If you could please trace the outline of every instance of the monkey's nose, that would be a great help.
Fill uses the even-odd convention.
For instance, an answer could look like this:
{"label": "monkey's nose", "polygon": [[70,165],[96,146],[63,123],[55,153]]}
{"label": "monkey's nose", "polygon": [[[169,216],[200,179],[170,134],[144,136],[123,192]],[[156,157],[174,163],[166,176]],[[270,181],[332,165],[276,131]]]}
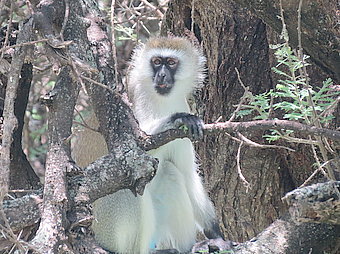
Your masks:
{"label": "monkey's nose", "polygon": [[162,73],[159,75],[160,79],[160,83],[163,83],[166,76],[166,74],[164,73]]}

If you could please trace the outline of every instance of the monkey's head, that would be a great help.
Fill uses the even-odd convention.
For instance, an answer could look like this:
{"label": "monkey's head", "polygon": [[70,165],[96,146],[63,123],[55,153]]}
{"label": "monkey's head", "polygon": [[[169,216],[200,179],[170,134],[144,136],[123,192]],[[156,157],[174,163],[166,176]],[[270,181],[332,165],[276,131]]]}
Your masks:
{"label": "monkey's head", "polygon": [[151,39],[144,45],[136,49],[135,53],[132,60],[132,69],[129,76],[129,89],[142,91],[152,95],[164,97],[169,97],[181,95],[186,97],[193,89],[200,87],[204,78],[204,69],[205,59],[200,50],[193,46],[190,42],[183,38],[175,37],[176,38],[157,37]]}

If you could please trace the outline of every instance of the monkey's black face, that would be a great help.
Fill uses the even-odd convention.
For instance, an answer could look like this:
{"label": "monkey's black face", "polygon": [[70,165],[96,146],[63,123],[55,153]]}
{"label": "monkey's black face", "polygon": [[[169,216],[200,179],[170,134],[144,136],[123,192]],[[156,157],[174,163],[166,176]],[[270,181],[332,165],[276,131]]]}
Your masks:
{"label": "monkey's black face", "polygon": [[151,60],[151,65],[153,69],[154,73],[153,84],[158,94],[163,95],[168,95],[173,87],[175,82],[175,74],[177,70],[179,65],[179,61],[177,58],[171,57],[162,57],[158,56],[160,57],[153,57]]}

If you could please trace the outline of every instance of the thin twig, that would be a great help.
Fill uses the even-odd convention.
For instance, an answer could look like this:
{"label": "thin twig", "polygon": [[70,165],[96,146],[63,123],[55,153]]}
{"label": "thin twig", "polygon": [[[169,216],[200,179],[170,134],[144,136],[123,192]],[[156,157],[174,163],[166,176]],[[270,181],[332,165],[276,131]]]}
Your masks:
{"label": "thin twig", "polygon": [[1,52],[3,52],[9,49],[19,47],[35,44],[37,43],[50,41],[59,38],[57,37],[53,37],[55,38],[43,39],[34,41],[26,42],[18,44],[5,47],[1,48],[0,51]]}
{"label": "thin twig", "polygon": [[106,89],[107,89],[113,93],[117,95],[121,95],[114,90],[106,85],[105,85],[90,78],[86,77],[82,75],[80,75],[80,78],[85,79],[85,80],[97,85],[98,85]]}
{"label": "thin twig", "polygon": [[100,133],[98,129],[93,128],[86,124],[81,123],[76,121],[73,121],[74,124],[77,124],[85,128],[92,130],[92,131]]}
{"label": "thin twig", "polygon": [[[72,138],[77,135],[78,132],[80,132],[79,127],[75,127],[74,131],[65,139],[63,140],[64,144],[70,144]],[[73,123],[75,123],[74,121]]]}
{"label": "thin twig", "polygon": [[279,130],[278,132],[280,136],[280,138],[282,138],[286,140],[287,142],[291,142],[305,144],[312,145],[316,145],[319,143],[316,141],[311,139],[307,139],[297,138],[292,137],[282,134]]}
{"label": "thin twig", "polygon": [[35,66],[33,66],[33,69],[37,70],[40,74],[41,73],[48,70],[53,67],[53,64],[47,64],[42,68]]}
{"label": "thin twig", "polygon": [[246,88],[242,80],[241,79],[240,74],[236,66],[235,69],[235,70],[237,74],[238,78],[239,81],[241,85],[244,89],[246,91],[249,89],[247,88]]}
{"label": "thin twig", "polygon": [[118,79],[118,66],[117,68],[118,63],[116,50],[115,39],[115,31],[114,26],[115,28],[114,21],[115,1],[116,0],[112,0],[111,7],[111,37],[112,49],[114,62],[115,74],[115,81],[117,85]]}
{"label": "thin twig", "polygon": [[88,94],[86,88],[86,87],[83,81],[82,82],[82,78],[83,78],[78,70],[76,65],[73,60],[69,57],[69,59],[68,60],[74,72],[74,74],[81,85],[81,86],[83,90],[86,95]]}
{"label": "thin twig", "polygon": [[[139,13],[138,11],[138,15],[137,13],[134,14],[137,14],[134,18],[128,18],[130,19],[123,21],[113,23],[115,24],[122,24],[141,19],[145,16],[147,16],[153,13],[154,11],[155,13],[155,9],[153,9],[149,11],[144,13]],[[168,0],[163,3],[163,4],[156,7],[155,7],[157,10],[162,8],[166,6],[170,1],[171,0]],[[125,7],[127,8],[131,11],[129,8],[130,7]]]}
{"label": "thin twig", "polygon": [[240,100],[240,102],[237,107],[235,111],[234,111],[232,115],[228,121],[229,122],[233,121],[236,116],[237,112],[238,113],[246,99],[248,94],[248,90],[246,90]]}
{"label": "thin twig", "polygon": [[144,24],[145,23],[141,20],[139,20],[139,23],[144,29],[148,34],[150,37],[151,35],[151,33]]}
{"label": "thin twig", "polygon": [[[245,92],[247,92],[246,97],[250,97],[248,98],[252,101],[254,101],[254,97],[251,92],[250,92],[248,87],[245,86],[240,76],[240,74],[237,68],[235,66],[235,70],[237,74],[238,78],[239,81],[242,87],[244,88]],[[254,107],[260,115],[263,115],[263,110],[261,110],[261,108],[256,105],[254,105]],[[239,107],[241,107],[242,106],[240,102]],[[239,109],[234,113],[236,114]],[[233,119],[233,118],[234,117],[230,118]]]}
{"label": "thin twig", "polygon": [[274,98],[273,94],[270,94],[271,98],[270,100],[270,104],[267,118],[266,119],[266,120],[270,118],[272,118],[273,110]]}
{"label": "thin twig", "polygon": [[83,123],[80,123],[76,121],[74,121],[72,122],[82,126],[95,132],[99,132],[99,130],[91,127],[87,124],[85,120],[78,110],[75,108],[75,110],[81,119]]}
{"label": "thin twig", "polygon": [[240,102],[237,107],[228,121],[229,122],[233,121],[236,116],[237,112],[241,109],[241,107],[245,101],[247,97],[247,96],[249,93],[249,88],[244,85],[240,77],[240,75],[238,70],[235,66],[235,70],[237,74],[238,78],[239,81],[241,85],[244,89],[245,90],[243,96],[241,98]]}
{"label": "thin twig", "polygon": [[[315,148],[313,144],[312,143],[311,147],[313,154],[315,160],[319,168],[320,166],[321,168],[321,164],[319,159]],[[309,139],[312,140],[311,135],[308,135]]]}
{"label": "thin twig", "polygon": [[242,142],[243,141],[245,145],[252,146],[252,147],[265,148],[276,149],[274,148],[282,149],[286,149],[290,151],[295,152],[295,150],[284,146],[268,145],[262,145],[255,142],[247,138],[241,134],[242,133],[237,132],[241,139],[239,139],[231,135],[227,132],[224,133],[232,139],[238,142]]}
{"label": "thin twig", "polygon": [[327,161],[325,162],[316,169],[308,178],[303,184],[298,187],[299,188],[305,187],[310,180],[320,171],[324,171],[322,172],[327,176],[326,172],[323,169],[323,167],[327,165],[330,161]]}
{"label": "thin twig", "polygon": [[191,9],[191,34],[194,35],[194,20],[195,4],[195,0],[192,0]]}
{"label": "thin twig", "polygon": [[[14,6],[14,2],[12,1],[11,0],[10,13],[10,17],[9,22],[7,26],[6,34],[4,43],[3,44],[4,47],[8,44],[9,36],[12,25],[13,13]],[[4,58],[3,57],[4,51],[1,51],[1,54],[0,59]]]}
{"label": "thin twig", "polygon": [[244,143],[250,146],[261,148],[273,148],[271,149],[276,148],[285,149],[292,152],[295,152],[295,150],[284,146],[270,145],[259,144],[247,138],[239,132],[238,133],[239,138],[240,136],[241,141],[246,142]]}
{"label": "thin twig", "polygon": [[222,118],[222,116],[219,116],[217,120],[213,122],[216,123],[220,122],[220,121]]}
{"label": "thin twig", "polygon": [[238,149],[237,156],[237,164],[238,174],[240,178],[243,182],[245,186],[246,190],[247,193],[248,191],[251,187],[250,183],[247,181],[242,172],[240,165],[240,155],[241,149],[243,142],[242,140],[241,142]]}
{"label": "thin twig", "polygon": [[163,15],[164,16],[162,12],[155,6],[154,6],[151,4],[146,0],[141,0],[141,2],[142,2],[146,5],[152,9],[157,12],[157,14],[161,17],[159,18],[163,19]]}
{"label": "thin twig", "polygon": [[64,0],[65,4],[65,13],[63,22],[62,27],[60,31],[60,35],[59,35],[62,41],[64,41],[63,35],[65,30],[69,15],[69,5],[68,0]]}
{"label": "thin twig", "polygon": [[86,124],[86,122],[82,115],[80,113],[77,109],[76,106],[74,109],[77,113],[81,119],[84,124]]}
{"label": "thin twig", "polygon": [[27,193],[34,192],[37,190],[28,190],[22,189],[19,189],[15,190],[9,190],[8,193]]}

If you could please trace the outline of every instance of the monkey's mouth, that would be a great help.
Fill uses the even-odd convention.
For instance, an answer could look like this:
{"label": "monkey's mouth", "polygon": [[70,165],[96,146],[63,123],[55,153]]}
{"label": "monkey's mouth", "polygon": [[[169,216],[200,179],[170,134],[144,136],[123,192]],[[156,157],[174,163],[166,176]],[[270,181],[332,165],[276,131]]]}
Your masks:
{"label": "monkey's mouth", "polygon": [[158,93],[162,95],[166,95],[170,93],[172,86],[167,84],[161,83],[162,84],[157,84],[155,87],[155,88],[157,92]]}

